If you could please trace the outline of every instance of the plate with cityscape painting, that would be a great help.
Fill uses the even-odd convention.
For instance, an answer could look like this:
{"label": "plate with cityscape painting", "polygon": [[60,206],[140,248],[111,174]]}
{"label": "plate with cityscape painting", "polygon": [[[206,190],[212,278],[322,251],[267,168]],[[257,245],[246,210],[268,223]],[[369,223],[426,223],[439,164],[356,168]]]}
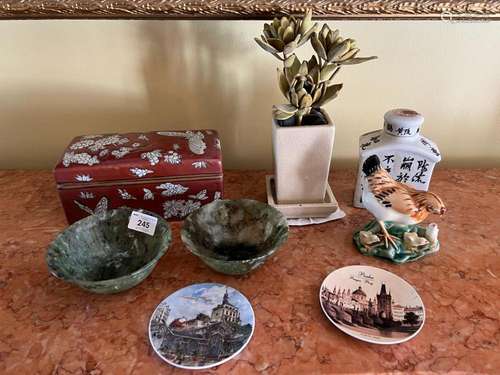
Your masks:
{"label": "plate with cityscape painting", "polygon": [[152,315],[149,326],[149,336],[151,344],[158,355],[165,361],[174,366],[186,369],[204,369],[220,365],[239,354],[245,347],[251,338],[254,330],[255,322],[254,312],[248,300],[238,291],[225,285],[213,283],[203,283],[189,286],[174,292],[160,303]]}
{"label": "plate with cityscape painting", "polygon": [[334,325],[344,332],[358,339],[372,343],[381,344],[395,344],[404,342],[416,336],[423,326],[425,319],[425,310],[422,300],[414,288],[400,277],[382,269],[366,266],[349,266],[335,270],[326,277],[320,289],[320,303],[325,314]]}

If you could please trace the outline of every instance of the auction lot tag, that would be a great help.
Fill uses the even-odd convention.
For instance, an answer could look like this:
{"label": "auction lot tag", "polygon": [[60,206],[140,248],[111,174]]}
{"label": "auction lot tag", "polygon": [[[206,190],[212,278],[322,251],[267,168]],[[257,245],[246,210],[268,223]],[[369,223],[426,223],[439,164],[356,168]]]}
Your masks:
{"label": "auction lot tag", "polygon": [[130,216],[130,219],[128,224],[128,228],[140,232],[145,233],[152,236],[154,234],[158,219],[156,217],[142,213],[137,211],[133,211]]}

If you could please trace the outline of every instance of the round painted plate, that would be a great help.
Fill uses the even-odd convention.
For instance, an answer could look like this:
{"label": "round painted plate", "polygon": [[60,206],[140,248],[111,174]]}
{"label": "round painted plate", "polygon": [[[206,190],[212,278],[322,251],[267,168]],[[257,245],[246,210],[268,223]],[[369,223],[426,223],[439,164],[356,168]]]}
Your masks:
{"label": "round painted plate", "polygon": [[378,344],[395,344],[404,342],[416,336],[422,328],[425,320],[425,310],[422,300],[414,288],[403,279],[385,270],[368,266],[349,266],[335,270],[326,277],[322,284],[320,291],[320,304],[325,314],[334,325],[348,335],[367,342]]}
{"label": "round painted plate", "polygon": [[225,285],[213,283],[203,283],[191,285],[177,291],[170,295],[159,304],[152,315],[149,325],[149,334],[150,342],[157,354],[164,360],[174,366],[186,369],[204,369],[220,365],[238,355],[247,345],[253,334],[255,323],[254,312],[247,298],[238,291]]}

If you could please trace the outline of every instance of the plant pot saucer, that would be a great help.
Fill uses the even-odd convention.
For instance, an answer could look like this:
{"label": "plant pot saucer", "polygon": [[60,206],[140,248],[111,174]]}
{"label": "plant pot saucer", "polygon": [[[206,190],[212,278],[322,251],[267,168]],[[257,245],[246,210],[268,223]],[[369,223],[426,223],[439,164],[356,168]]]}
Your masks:
{"label": "plant pot saucer", "polygon": [[287,219],[304,218],[321,218],[329,216],[339,208],[337,201],[329,184],[327,185],[325,201],[321,203],[291,203],[281,204],[277,203],[275,190],[274,175],[266,175],[267,203],[282,212]]}

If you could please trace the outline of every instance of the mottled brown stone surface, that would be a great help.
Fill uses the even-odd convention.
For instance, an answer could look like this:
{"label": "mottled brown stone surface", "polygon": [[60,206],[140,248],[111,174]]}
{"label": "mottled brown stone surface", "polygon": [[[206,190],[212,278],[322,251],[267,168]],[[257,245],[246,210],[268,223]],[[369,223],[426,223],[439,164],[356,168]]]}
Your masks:
{"label": "mottled brown stone surface", "polygon": [[[238,358],[208,372],[243,374],[309,374],[414,371],[485,373],[500,374],[500,235],[500,169],[480,170],[438,170],[430,187],[447,202],[448,214],[442,219],[434,219],[440,226],[441,252],[417,262],[398,266],[359,254],[352,244],[352,232],[369,220],[369,213],[351,207],[354,179],[354,171],[334,171],[331,176],[332,187],[347,217],[340,221],[309,227],[291,229],[289,240],[269,262],[246,277],[230,277],[213,272],[183,247],[179,235],[180,223],[173,226],[173,244],[150,277],[136,288],[117,295],[93,295],[49,276],[44,258],[47,245],[66,224],[50,172],[0,171],[0,373],[5,374],[170,374],[178,371],[158,359],[148,344],[147,327],[152,310],[168,294],[191,283],[209,281],[227,283],[243,292],[254,306],[256,317],[255,335],[247,348]],[[384,268],[404,278],[416,287],[426,306],[427,320],[421,333],[408,343],[392,346],[379,346],[354,340],[332,326],[322,312],[318,301],[319,287],[324,277],[335,268],[353,264],[365,264]],[[265,200],[265,172],[227,172],[225,178],[226,196],[230,198],[248,197]]]}

